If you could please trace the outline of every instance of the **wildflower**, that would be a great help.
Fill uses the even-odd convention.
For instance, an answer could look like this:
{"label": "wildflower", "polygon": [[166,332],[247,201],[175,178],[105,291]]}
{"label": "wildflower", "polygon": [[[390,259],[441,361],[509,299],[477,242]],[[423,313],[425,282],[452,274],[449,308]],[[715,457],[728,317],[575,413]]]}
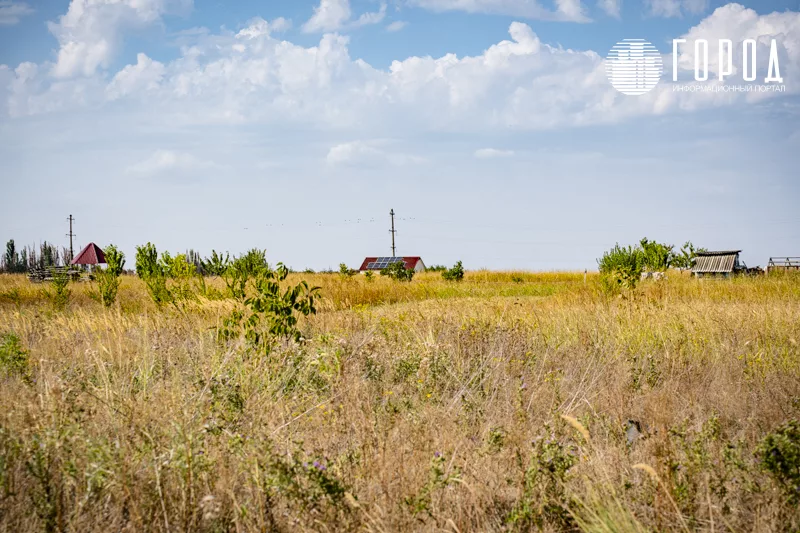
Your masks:
{"label": "wildflower", "polygon": [[441,457],[441,452],[437,451],[434,453],[434,457],[437,458]]}

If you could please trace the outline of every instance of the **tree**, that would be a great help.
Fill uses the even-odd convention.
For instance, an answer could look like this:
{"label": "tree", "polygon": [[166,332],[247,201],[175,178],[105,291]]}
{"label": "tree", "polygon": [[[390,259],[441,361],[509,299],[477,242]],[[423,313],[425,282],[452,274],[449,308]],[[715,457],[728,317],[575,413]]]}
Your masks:
{"label": "tree", "polygon": [[101,300],[106,307],[110,307],[115,302],[120,284],[120,277],[124,269],[125,259],[124,253],[119,250],[115,245],[110,245],[104,249],[104,253],[107,265],[105,269],[95,271],[94,277],[98,282]]}
{"label": "tree", "polygon": [[682,270],[691,269],[694,265],[697,254],[707,251],[703,248],[695,248],[691,241],[688,241],[681,247],[680,252],[673,254],[672,263],[673,266]]}
{"label": "tree", "polygon": [[9,273],[20,272],[20,263],[17,251],[16,252],[15,241],[12,239],[7,242],[6,248],[6,252],[4,258],[4,270]]}
{"label": "tree", "polygon": [[667,245],[648,240],[647,238],[643,238],[640,242],[640,246],[642,251],[644,268],[651,272],[664,272],[670,267],[674,256],[673,251],[674,245]]}
{"label": "tree", "polygon": [[644,254],[640,248],[631,246],[626,247],[622,247],[616,244],[614,248],[604,253],[602,257],[598,261],[599,269],[604,282],[609,289],[616,290],[620,288],[634,289],[641,277],[642,272],[644,268]]}

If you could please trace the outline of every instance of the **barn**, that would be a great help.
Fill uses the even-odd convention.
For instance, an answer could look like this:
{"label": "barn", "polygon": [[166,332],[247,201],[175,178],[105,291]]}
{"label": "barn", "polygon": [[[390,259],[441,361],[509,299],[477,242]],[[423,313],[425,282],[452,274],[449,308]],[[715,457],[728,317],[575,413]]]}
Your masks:
{"label": "barn", "polygon": [[415,271],[416,272],[424,272],[426,267],[420,256],[405,256],[403,257],[366,257],[359,268],[359,272],[374,271],[379,271],[385,268],[392,263],[403,262],[406,269]]}
{"label": "barn", "polygon": [[726,251],[706,251],[697,253],[695,259],[695,263],[692,271],[697,278],[701,278],[707,276],[717,276],[728,277],[737,271],[747,267],[740,263],[739,256],[742,250],[730,250]]}

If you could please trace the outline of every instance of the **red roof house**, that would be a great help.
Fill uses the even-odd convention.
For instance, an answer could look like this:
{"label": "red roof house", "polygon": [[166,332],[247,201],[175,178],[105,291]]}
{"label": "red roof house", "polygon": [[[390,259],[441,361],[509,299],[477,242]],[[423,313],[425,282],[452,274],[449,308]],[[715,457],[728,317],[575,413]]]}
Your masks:
{"label": "red roof house", "polygon": [[94,243],[88,243],[81,251],[71,262],[72,265],[89,265],[106,264],[106,259],[103,251],[99,246]]}
{"label": "red roof house", "polygon": [[362,263],[359,269],[360,272],[379,270],[385,268],[390,264],[396,262],[403,262],[406,269],[418,272],[424,271],[426,268],[420,256],[405,256],[403,257],[366,257]]}

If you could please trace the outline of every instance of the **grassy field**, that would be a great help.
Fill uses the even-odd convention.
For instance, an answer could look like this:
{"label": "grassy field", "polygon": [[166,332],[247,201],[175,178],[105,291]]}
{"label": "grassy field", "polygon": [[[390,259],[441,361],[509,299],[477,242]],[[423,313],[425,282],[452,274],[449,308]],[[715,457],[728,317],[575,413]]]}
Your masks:
{"label": "grassy field", "polygon": [[[410,283],[316,274],[289,277],[323,287],[319,313],[299,323],[307,338],[301,345],[284,343],[268,355],[250,350],[242,339],[220,343],[216,331],[235,304],[229,299],[202,300],[183,306],[155,307],[140,280],[125,276],[116,305],[108,310],[95,300],[90,283],[73,284],[69,305],[58,311],[44,290],[21,276],[0,274],[0,532],[43,532],[446,531],[796,531],[800,526],[800,428],[790,422],[800,417],[800,276],[698,281],[672,271],[666,281],[643,282],[629,297],[606,297],[595,275],[579,273],[468,272],[462,283],[445,283],[438,274],[420,274]],[[220,279],[207,282],[222,291]]]}

